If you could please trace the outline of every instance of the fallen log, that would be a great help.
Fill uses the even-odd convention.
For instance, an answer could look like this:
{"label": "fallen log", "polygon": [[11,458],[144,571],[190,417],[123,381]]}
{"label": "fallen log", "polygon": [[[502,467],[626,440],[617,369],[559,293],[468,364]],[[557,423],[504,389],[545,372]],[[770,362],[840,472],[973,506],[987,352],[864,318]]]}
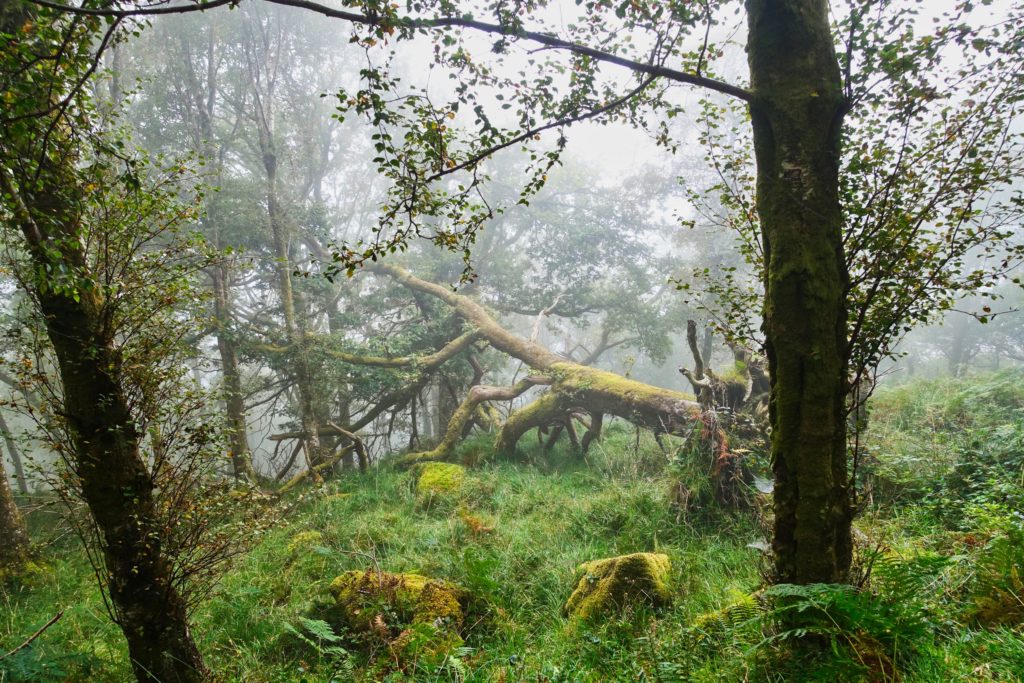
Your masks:
{"label": "fallen log", "polygon": [[[496,441],[496,450],[507,453],[514,449],[520,437],[532,428],[545,425],[573,410],[581,410],[593,414],[614,415],[659,433],[686,435],[701,416],[701,408],[691,395],[643,383],[603,370],[574,363],[533,342],[503,328],[479,303],[446,287],[420,279],[403,269],[387,263],[378,263],[368,267],[372,272],[389,276],[410,289],[433,296],[449,305],[493,347],[527,364],[537,373],[547,377],[551,387],[537,400],[513,413],[501,428]],[[461,429],[447,429],[445,440],[449,433],[461,434]],[[469,419],[460,411],[456,411],[460,419]]]}

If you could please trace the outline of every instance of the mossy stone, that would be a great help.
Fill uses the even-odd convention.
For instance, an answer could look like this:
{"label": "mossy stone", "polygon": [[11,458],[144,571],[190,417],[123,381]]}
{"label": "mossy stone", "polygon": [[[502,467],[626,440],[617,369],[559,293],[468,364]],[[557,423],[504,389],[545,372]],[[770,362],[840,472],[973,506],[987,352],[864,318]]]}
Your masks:
{"label": "mossy stone", "polygon": [[425,577],[417,574],[397,574],[373,571],[348,571],[334,579],[329,588],[336,604],[331,616],[353,634],[360,634],[387,645],[396,658],[402,660],[406,655],[447,654],[464,643],[459,633],[464,621],[463,604],[469,596],[463,589],[447,581]]}
{"label": "mossy stone", "polygon": [[302,551],[306,551],[322,544],[323,539],[322,535],[319,531],[311,530],[296,533],[289,542],[287,548],[289,555],[295,555]]}
{"label": "mossy stone", "polygon": [[420,471],[416,486],[417,497],[422,501],[429,501],[435,499],[450,499],[455,497],[461,492],[466,476],[464,467],[453,463],[431,462],[423,465]]}
{"label": "mossy stone", "polygon": [[575,590],[562,609],[567,616],[588,620],[619,610],[630,605],[643,604],[662,606],[671,602],[672,597],[668,582],[670,563],[668,555],[652,553],[637,553],[592,561],[580,565],[579,570],[582,575]]}

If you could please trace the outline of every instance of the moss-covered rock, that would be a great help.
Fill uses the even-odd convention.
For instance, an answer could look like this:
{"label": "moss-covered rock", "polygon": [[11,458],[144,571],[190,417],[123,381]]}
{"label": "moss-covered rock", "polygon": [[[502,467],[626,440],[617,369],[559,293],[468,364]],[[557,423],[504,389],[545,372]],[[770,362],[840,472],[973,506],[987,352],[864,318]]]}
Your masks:
{"label": "moss-covered rock", "polygon": [[445,655],[464,644],[459,633],[464,621],[464,604],[469,596],[465,591],[452,583],[415,574],[396,574],[373,571],[349,571],[337,577],[331,584],[329,589],[334,599],[334,606],[329,617],[358,639],[387,646],[397,662],[413,657]]}
{"label": "moss-covered rock", "polygon": [[562,609],[566,615],[586,620],[636,604],[659,606],[668,604],[672,597],[668,582],[671,562],[665,554],[638,553],[592,561],[580,565],[579,570],[582,574],[575,590]]}
{"label": "moss-covered rock", "polygon": [[426,503],[436,500],[452,500],[460,494],[465,480],[465,468],[457,464],[438,462],[430,462],[421,466],[416,486],[417,497],[421,503]]}
{"label": "moss-covered rock", "polygon": [[306,552],[317,546],[322,545],[323,537],[319,531],[311,530],[296,533],[289,542],[287,548],[289,555],[295,555]]}

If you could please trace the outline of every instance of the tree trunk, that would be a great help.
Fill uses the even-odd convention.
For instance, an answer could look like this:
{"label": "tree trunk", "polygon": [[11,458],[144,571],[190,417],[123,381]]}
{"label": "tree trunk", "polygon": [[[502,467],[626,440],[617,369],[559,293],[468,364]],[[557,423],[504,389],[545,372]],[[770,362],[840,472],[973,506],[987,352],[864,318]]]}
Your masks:
{"label": "tree trunk", "polygon": [[9,454],[11,458],[19,491],[23,495],[27,495],[29,491],[23,463],[20,451],[15,441],[4,416],[0,412],[0,431],[7,446]]}
{"label": "tree trunk", "polygon": [[83,495],[101,535],[103,556],[115,617],[125,636],[137,680],[165,683],[194,682],[203,680],[204,668],[188,627],[185,603],[171,580],[170,566],[162,551],[153,494],[153,482],[139,451],[139,438],[126,398],[117,378],[117,355],[97,328],[96,305],[83,291],[81,304],[59,296],[42,293],[39,297],[60,368],[65,413],[73,441],[76,473],[80,479]]}
{"label": "tree trunk", "polygon": [[[140,682],[196,683],[204,679],[205,669],[188,627],[185,602],[172,581],[171,568],[163,549],[151,477],[139,449],[139,437],[123,383],[122,367],[102,287],[66,287],[57,274],[91,277],[86,259],[83,209],[89,191],[78,176],[77,139],[66,132],[69,121],[60,113],[0,128],[0,196],[10,230],[20,232],[32,275],[25,280],[44,323],[58,366],[63,405],[53,407],[66,426],[67,448],[76,479],[94,522],[103,562],[99,575],[106,585],[113,613],[126,639],[134,673]],[[67,70],[62,58],[55,63],[53,73],[23,85],[22,91],[38,95],[31,108],[48,112],[55,93],[63,92],[74,69]],[[0,31],[12,34],[22,29],[30,15],[29,3],[0,4]],[[70,41],[89,36],[68,34],[68,60],[80,59]],[[38,76],[38,72],[26,71],[12,78]],[[18,127],[26,125],[39,126],[26,132]]]}
{"label": "tree trunk", "polygon": [[948,360],[948,367],[950,376],[954,378],[959,378],[962,373],[967,354],[967,326],[963,324],[956,324],[952,326],[953,328],[953,336],[951,345],[949,349],[946,353]]}
{"label": "tree trunk", "polygon": [[319,465],[323,455],[319,436],[320,428],[306,346],[305,326],[296,314],[295,297],[292,285],[289,248],[290,234],[279,200],[277,173],[277,160],[269,132],[261,129],[260,142],[267,179],[267,194],[268,218],[272,234],[279,291],[284,319],[286,341],[295,353],[293,367],[294,377],[299,400],[298,410],[302,431],[308,435],[306,443],[308,459],[312,467]]}
{"label": "tree trunk", "polygon": [[0,465],[0,583],[7,575],[17,575],[28,559],[30,547],[29,536],[22,517],[14,500],[6,473]]}
{"label": "tree trunk", "polygon": [[[230,455],[234,478],[255,481],[256,473],[252,464],[252,454],[248,444],[244,400],[238,363],[237,345],[231,331],[234,319],[230,287],[232,267],[227,261],[214,265],[209,274],[213,291],[215,330],[225,392],[225,416],[229,434]],[[205,76],[196,72],[193,60],[191,35],[179,35],[180,52],[174,57],[185,80],[186,105],[194,115],[188,117],[192,124],[192,147],[211,163],[216,161],[214,178],[218,183],[222,180],[223,160],[217,152],[215,131],[213,125],[215,109],[218,105],[217,33],[215,24],[211,24],[205,49]],[[217,250],[224,250],[226,246],[221,239],[221,221],[214,204],[207,201],[204,222],[210,239]]]}
{"label": "tree trunk", "polygon": [[226,403],[226,413],[229,438],[230,455],[235,478],[255,481],[256,476],[248,443],[244,399],[238,365],[236,344],[231,334],[232,317],[230,294],[228,281],[229,271],[227,267],[217,265],[211,273],[214,295],[214,312],[217,329],[216,334],[218,350],[220,356]]}
{"label": "tree trunk", "polygon": [[544,373],[551,384],[549,390],[534,402],[511,415],[497,435],[496,451],[507,452],[513,449],[521,436],[529,430],[562,417],[573,407],[584,411],[618,416],[660,433],[687,434],[700,415],[700,406],[687,394],[646,384],[605,371],[571,362],[535,343],[506,330],[493,319],[483,307],[468,297],[454,293],[449,288],[419,279],[402,269],[385,263],[371,265],[371,270],[387,274],[410,289],[434,296],[449,305],[495,348],[525,363],[539,373]]}
{"label": "tree trunk", "polygon": [[790,583],[841,582],[846,579],[851,560],[851,520],[846,457],[847,333],[846,289],[849,283],[843,254],[838,179],[841,125],[846,106],[837,58],[834,52],[826,0],[747,0],[749,29],[748,56],[753,94],[751,109],[757,167],[757,199],[766,268],[764,326],[771,383],[770,412],[773,469],[775,477],[775,529],[773,545],[777,581]]}
{"label": "tree trunk", "polygon": [[438,399],[437,404],[437,434],[444,434],[447,427],[451,422],[454,415],[460,404],[456,394],[457,379],[441,373],[436,379]]}
{"label": "tree trunk", "polygon": [[[66,423],[73,469],[97,530],[104,564],[103,571],[114,617],[125,636],[135,675],[140,682],[196,683],[205,679],[205,667],[189,632],[185,603],[171,579],[171,568],[161,546],[162,531],[157,520],[152,479],[139,450],[139,436],[121,380],[119,356],[106,325],[100,288],[64,293],[51,287],[38,287],[34,293],[58,363],[62,392],[62,416]],[[86,272],[86,258],[80,249],[79,220],[76,205],[81,199],[72,173],[43,159],[40,180],[29,184],[25,195],[4,175],[0,175],[0,187],[14,206],[15,221],[38,272]],[[55,241],[63,246],[59,251],[50,247]]]}

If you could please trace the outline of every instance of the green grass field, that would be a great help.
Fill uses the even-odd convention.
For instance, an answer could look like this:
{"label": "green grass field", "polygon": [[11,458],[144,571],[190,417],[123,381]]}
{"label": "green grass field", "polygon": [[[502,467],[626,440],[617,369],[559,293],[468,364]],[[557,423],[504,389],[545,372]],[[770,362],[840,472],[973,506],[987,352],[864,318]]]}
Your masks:
{"label": "green grass field", "polygon": [[[752,543],[763,536],[750,510],[720,510],[710,503],[679,516],[669,496],[680,471],[653,441],[617,424],[586,461],[566,451],[530,452],[518,463],[487,462],[470,470],[459,494],[427,502],[414,492],[414,474],[382,468],[337,480],[288,501],[284,517],[237,559],[193,617],[194,632],[217,681],[1022,681],[1024,674],[1020,501],[1022,452],[1011,434],[1024,434],[1020,375],[1009,374],[964,383],[922,384],[880,393],[873,406],[873,436],[863,475],[872,488],[872,503],[856,524],[860,567],[872,566],[872,581],[861,591],[832,587],[771,591],[750,599],[764,584],[765,561]],[[34,520],[42,567],[28,581],[0,589],[0,652],[16,647],[59,610],[64,616],[29,647],[0,663],[2,681],[129,681],[131,677],[119,631],[108,619],[90,567],[78,543],[38,515]],[[329,583],[344,570],[377,568],[390,572],[410,572],[455,582],[471,595],[459,649],[395,662],[383,649],[328,623]],[[671,560],[672,606],[655,611],[640,604],[588,624],[564,617],[561,608],[573,590],[581,562],[639,551],[665,552]],[[955,472],[965,460],[982,473],[980,484]],[[463,450],[486,443],[478,438]]]}

